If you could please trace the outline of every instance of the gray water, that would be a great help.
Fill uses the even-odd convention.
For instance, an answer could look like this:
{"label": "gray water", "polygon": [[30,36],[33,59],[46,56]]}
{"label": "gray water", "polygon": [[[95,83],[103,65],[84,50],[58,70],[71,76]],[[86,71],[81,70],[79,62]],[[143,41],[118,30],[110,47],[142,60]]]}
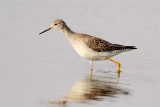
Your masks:
{"label": "gray water", "polygon": [[[73,0],[48,0],[44,1],[36,0],[0,0],[0,10],[1,14],[0,21],[0,26],[1,30],[0,35],[0,107],[83,107],[159,107],[160,95],[159,90],[160,86],[159,83],[160,79],[159,72],[159,57],[158,53],[159,47],[159,33],[158,29],[159,19],[158,0],[113,0],[101,0],[97,1],[89,0],[83,0],[79,1]],[[90,78],[90,65],[88,61],[79,57],[70,44],[62,35],[59,31],[54,30],[47,32],[40,36],[37,34],[50,26],[53,20],[58,18],[63,19],[73,31],[77,32],[86,33],[101,38],[113,43],[136,46],[139,49],[120,54],[112,58],[113,59],[121,63],[121,73],[119,78],[117,75],[117,65],[109,61],[104,61],[94,62],[93,74]]]}

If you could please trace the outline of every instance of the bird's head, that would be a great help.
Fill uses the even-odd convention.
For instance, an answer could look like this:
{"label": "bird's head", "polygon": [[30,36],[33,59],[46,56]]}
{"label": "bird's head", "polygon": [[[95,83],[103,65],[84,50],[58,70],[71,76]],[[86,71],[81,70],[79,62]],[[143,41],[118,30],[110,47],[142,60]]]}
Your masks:
{"label": "bird's head", "polygon": [[40,33],[39,34],[39,35],[43,33],[52,29],[57,29],[58,30],[63,29],[64,25],[65,27],[65,22],[63,20],[59,19],[56,20],[55,19],[49,28],[45,30]]}

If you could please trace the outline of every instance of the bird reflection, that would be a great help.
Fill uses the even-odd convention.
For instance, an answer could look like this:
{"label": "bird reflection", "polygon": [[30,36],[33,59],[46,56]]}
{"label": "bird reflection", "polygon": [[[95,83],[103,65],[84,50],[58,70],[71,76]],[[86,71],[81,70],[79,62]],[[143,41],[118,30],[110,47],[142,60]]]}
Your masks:
{"label": "bird reflection", "polygon": [[[117,94],[122,94],[126,95],[129,94],[129,91],[123,89],[118,86],[119,84],[119,82],[117,82],[119,79],[119,75],[117,76],[105,75],[103,74],[105,73],[101,74],[97,73],[99,74],[94,74],[94,76],[90,75],[79,81],[75,82],[74,86],[71,89],[63,99],[59,101],[59,107],[66,107],[64,106],[68,103],[66,102],[82,103],[86,103],[91,100],[101,101],[102,100],[106,97],[110,97],[115,98]],[[50,101],[49,101],[50,104],[54,102]]]}

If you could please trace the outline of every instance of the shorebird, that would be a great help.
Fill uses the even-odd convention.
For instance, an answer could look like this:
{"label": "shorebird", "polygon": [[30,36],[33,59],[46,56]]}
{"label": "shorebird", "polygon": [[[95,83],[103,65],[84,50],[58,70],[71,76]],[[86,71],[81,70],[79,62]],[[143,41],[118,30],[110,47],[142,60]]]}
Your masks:
{"label": "shorebird", "polygon": [[118,69],[117,72],[120,73],[120,63],[111,59],[110,58],[114,56],[123,52],[129,51],[134,49],[138,49],[134,46],[126,46],[118,44],[114,44],[100,38],[95,37],[90,35],[81,33],[77,33],[71,30],[64,21],[60,19],[55,19],[57,20],[54,20],[50,27],[39,34],[39,35],[43,33],[52,29],[56,29],[60,31],[69,41],[75,50],[81,57],[86,59],[90,61],[91,69],[90,75],[92,75],[93,63],[93,61],[108,60],[109,60],[117,64],[118,65]]}

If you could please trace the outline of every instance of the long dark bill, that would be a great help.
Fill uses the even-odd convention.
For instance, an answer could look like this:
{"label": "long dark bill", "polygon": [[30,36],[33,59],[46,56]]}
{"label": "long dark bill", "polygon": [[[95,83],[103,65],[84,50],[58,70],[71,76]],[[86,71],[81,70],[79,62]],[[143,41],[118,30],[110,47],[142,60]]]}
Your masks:
{"label": "long dark bill", "polygon": [[39,34],[39,35],[45,32],[50,30],[52,28],[49,28],[45,30],[40,33]]}

